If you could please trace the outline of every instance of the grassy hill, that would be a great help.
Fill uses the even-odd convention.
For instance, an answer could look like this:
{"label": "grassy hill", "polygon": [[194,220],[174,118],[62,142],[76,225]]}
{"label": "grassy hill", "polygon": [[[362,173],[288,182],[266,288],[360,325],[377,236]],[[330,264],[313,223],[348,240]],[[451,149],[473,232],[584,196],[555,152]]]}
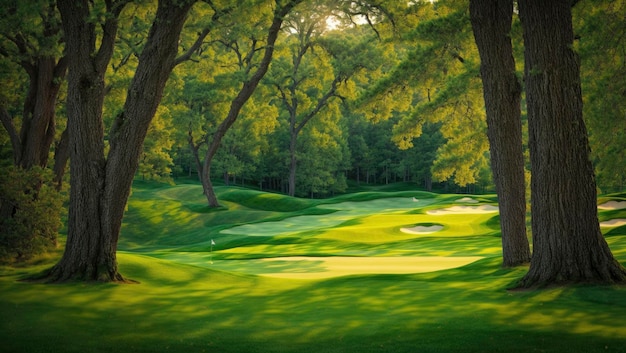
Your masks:
{"label": "grassy hill", "polygon": [[[122,274],[141,283],[129,285],[80,283],[57,285],[23,283],[19,279],[53,264],[59,254],[39,260],[34,266],[0,269],[0,339],[3,352],[618,352],[626,352],[626,288],[581,286],[511,293],[505,289],[524,275],[526,268],[502,269],[498,215],[485,206],[496,204],[494,195],[433,194],[415,190],[371,189],[323,200],[299,199],[235,187],[218,187],[217,192],[223,207],[213,210],[205,205],[200,185],[191,183],[172,186],[137,181],[128,206],[119,247],[119,261]],[[626,225],[602,228],[615,255],[626,264]],[[600,209],[600,220],[626,219],[626,209]],[[600,201],[623,200],[623,195],[605,195]]]}

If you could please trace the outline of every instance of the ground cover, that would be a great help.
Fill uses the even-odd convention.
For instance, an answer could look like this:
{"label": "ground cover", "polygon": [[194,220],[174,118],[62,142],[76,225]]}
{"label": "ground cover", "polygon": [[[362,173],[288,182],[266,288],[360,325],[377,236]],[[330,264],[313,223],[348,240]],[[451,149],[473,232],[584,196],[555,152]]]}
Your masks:
{"label": "ground cover", "polygon": [[[0,338],[3,352],[480,352],[626,352],[626,287],[575,287],[511,293],[505,289],[522,276],[527,268],[502,269],[497,213],[473,212],[465,206],[495,205],[493,196],[431,194],[406,190],[371,190],[324,200],[295,199],[238,188],[221,187],[217,190],[224,207],[216,211],[205,208],[199,184],[168,186],[138,182],[133,190],[120,242],[119,262],[123,275],[139,281],[140,285],[84,284],[43,285],[18,281],[25,275],[35,273],[55,262],[55,256],[42,260],[34,267],[0,268]],[[626,263],[626,226],[613,225],[602,228],[612,249],[619,260]],[[626,209],[615,203],[600,208],[600,220],[626,219]],[[402,232],[403,228],[431,227],[435,224],[442,227],[431,232]],[[621,196],[606,196],[600,203],[624,201]],[[455,214],[430,211],[455,208]]]}

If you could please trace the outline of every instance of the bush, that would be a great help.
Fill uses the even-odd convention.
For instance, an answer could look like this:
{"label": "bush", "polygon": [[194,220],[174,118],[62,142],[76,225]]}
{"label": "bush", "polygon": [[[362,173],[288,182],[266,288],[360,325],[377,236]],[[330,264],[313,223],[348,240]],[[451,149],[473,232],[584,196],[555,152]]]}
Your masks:
{"label": "bush", "polygon": [[0,262],[8,263],[25,261],[33,257],[57,246],[57,237],[62,224],[61,219],[63,211],[64,196],[54,188],[50,171],[38,167],[27,170],[12,166],[5,169],[0,175]]}

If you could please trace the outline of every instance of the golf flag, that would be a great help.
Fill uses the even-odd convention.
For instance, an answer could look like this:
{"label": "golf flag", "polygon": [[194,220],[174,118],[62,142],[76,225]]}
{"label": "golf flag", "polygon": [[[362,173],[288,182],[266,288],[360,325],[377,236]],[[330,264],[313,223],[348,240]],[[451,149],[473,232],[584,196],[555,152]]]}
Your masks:
{"label": "golf flag", "polygon": [[211,239],[211,244],[212,246],[216,245],[213,239]]}

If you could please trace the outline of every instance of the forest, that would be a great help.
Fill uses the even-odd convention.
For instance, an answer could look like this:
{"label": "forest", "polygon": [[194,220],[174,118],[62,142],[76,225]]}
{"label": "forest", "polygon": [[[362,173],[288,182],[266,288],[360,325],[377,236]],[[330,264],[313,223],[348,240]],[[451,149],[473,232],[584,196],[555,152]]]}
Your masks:
{"label": "forest", "polygon": [[[581,73],[575,77],[582,90],[580,111],[583,143],[559,139],[558,128],[543,137],[554,144],[536,148],[537,166],[533,166],[532,150],[541,133],[529,124],[529,83],[537,74],[524,66],[531,55],[516,2],[502,13],[480,13],[463,0],[419,1],[326,1],[322,0],[152,1],[113,0],[88,2],[78,8],[70,1],[43,0],[17,3],[2,0],[5,15],[0,21],[0,115],[3,127],[0,131],[2,249],[0,255],[4,261],[21,261],[57,245],[58,231],[67,226],[69,244],[81,234],[100,234],[97,263],[105,263],[110,278],[119,280],[114,253],[133,180],[153,180],[173,184],[180,178],[201,181],[208,208],[220,208],[213,185],[234,185],[311,199],[338,196],[356,186],[409,182],[421,190],[469,193],[498,192],[502,208],[508,199],[523,200],[531,191],[531,170],[538,170],[540,159],[562,146],[581,145],[584,160],[589,150],[593,194],[624,191],[626,160],[626,64],[626,6],[623,1],[574,1],[567,24],[573,35],[572,49]],[[480,16],[497,16],[505,27],[486,29],[505,34],[510,60],[498,44],[491,45],[511,66],[504,71],[519,102],[512,127],[500,122],[506,113],[484,103],[503,92],[485,69],[491,38],[479,40]],[[50,275],[60,280],[72,277],[100,278],[100,264],[65,264]],[[519,168],[505,165],[507,146],[520,146]],[[516,170],[516,196],[505,197],[513,188],[494,180],[496,174],[505,184],[510,170]],[[75,252],[87,251],[88,246],[75,245]],[[507,131],[517,131],[520,124],[519,136],[507,136]],[[575,185],[564,194],[580,191]]]}
{"label": "forest", "polygon": [[6,352],[455,352],[624,352],[626,345],[626,5],[626,0],[40,0],[24,1],[0,0],[0,310],[0,339]]}

